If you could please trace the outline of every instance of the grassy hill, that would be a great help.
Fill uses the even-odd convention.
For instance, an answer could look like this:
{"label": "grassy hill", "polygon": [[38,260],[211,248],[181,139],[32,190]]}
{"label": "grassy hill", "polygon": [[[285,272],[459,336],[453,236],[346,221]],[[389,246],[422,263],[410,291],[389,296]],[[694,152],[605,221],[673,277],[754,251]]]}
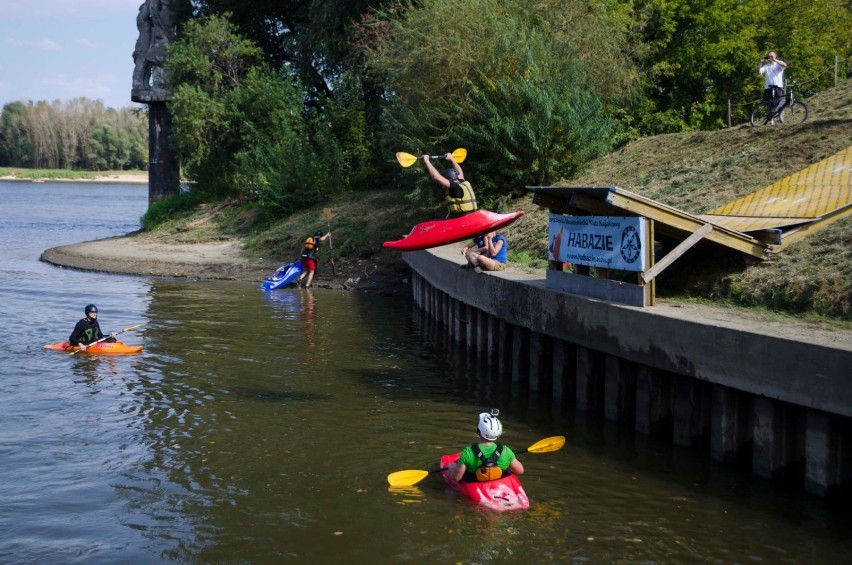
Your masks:
{"label": "grassy hill", "polygon": [[[615,185],[693,214],[702,214],[718,206],[754,192],[852,145],[852,81],[847,81],[808,100],[810,118],[797,126],[752,127],[747,124],[718,131],[661,135],[636,141],[592,163],[576,178],[560,184],[571,186]],[[658,296],[693,297],[732,302],[791,313],[804,313],[848,320],[852,318],[852,218],[847,218],[785,249],[773,264],[747,266],[740,256],[700,257],[673,265],[658,279]],[[546,241],[546,212],[524,205],[529,215],[520,227],[512,227],[513,250],[526,249],[531,256],[544,256]]]}
{"label": "grassy hill", "polygon": [[[852,82],[848,82],[808,99],[811,115],[804,124],[754,128],[744,125],[718,131],[671,134],[638,140],[590,164],[578,177],[560,184],[577,186],[615,185],[697,215],[758,190],[852,145]],[[657,295],[674,299],[696,299],[728,304],[734,303],[802,316],[852,320],[852,218],[847,218],[785,249],[773,264],[749,265],[736,253],[684,258],[665,271],[657,281]],[[306,234],[330,225],[334,231],[334,249],[338,260],[392,262],[400,254],[382,249],[382,241],[401,238],[415,223],[444,215],[443,203],[432,207],[411,204],[398,189],[343,194],[317,208],[301,212],[258,231],[252,211],[232,207],[217,215],[216,232],[244,237],[250,253],[287,262],[296,258]],[[528,214],[505,232],[510,242],[510,261],[519,267],[543,269],[546,265],[547,213],[532,204],[529,193],[491,208],[524,209]],[[203,237],[198,230],[208,230],[203,222],[192,222],[193,228],[181,237]],[[325,207],[332,212],[332,222],[322,220]]]}

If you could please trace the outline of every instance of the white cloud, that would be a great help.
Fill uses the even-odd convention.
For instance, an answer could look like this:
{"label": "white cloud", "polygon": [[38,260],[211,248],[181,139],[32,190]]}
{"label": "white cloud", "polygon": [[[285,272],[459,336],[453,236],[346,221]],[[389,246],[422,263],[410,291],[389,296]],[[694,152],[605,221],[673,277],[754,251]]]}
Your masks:
{"label": "white cloud", "polygon": [[15,38],[6,38],[4,43],[13,48],[30,49],[37,49],[43,51],[49,51],[53,52],[62,51],[63,47],[58,43],[50,39],[46,38],[34,41],[30,40],[22,40]]}
{"label": "white cloud", "polygon": [[63,47],[59,44],[52,40],[45,38],[38,41],[37,44],[38,48],[44,51],[62,51]]}
{"label": "white cloud", "polygon": [[83,38],[78,39],[76,43],[82,47],[87,48],[98,48],[101,46],[97,42],[92,40],[88,38],[83,37]]}

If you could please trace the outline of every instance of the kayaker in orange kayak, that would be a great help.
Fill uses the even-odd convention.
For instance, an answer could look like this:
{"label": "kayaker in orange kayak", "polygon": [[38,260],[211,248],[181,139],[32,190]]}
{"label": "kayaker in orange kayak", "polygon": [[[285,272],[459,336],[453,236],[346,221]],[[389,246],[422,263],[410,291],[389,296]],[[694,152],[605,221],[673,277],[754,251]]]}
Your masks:
{"label": "kayaker in orange kayak", "polygon": [[456,481],[487,481],[499,479],[508,471],[516,475],[524,474],[524,468],[513,452],[508,446],[497,444],[496,441],[502,433],[502,425],[498,418],[499,410],[493,408],[490,413],[480,413],[477,429],[477,433],[485,441],[467,446],[461,451],[458,462],[450,465],[449,472]]}
{"label": "kayaker in orange kayak", "polygon": [[[105,337],[100,327],[97,319],[98,309],[94,304],[89,304],[84,308],[85,317],[78,321],[68,340],[71,346],[79,346],[81,351],[85,351],[90,344]],[[112,332],[105,342],[116,342],[115,337],[116,333]]]}

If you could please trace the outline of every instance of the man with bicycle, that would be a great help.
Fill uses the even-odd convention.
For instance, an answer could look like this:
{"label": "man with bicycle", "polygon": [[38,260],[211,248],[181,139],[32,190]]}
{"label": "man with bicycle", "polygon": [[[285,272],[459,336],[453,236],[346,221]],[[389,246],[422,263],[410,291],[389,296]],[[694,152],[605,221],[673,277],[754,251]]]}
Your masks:
{"label": "man with bicycle", "polygon": [[[769,51],[766,56],[761,58],[761,62],[758,66],[757,74],[765,76],[765,88],[763,96],[763,100],[767,103],[771,111],[777,111],[783,103],[784,89],[783,87],[784,81],[783,77],[787,64],[779,59],[774,51]],[[773,101],[777,103],[770,105]]]}

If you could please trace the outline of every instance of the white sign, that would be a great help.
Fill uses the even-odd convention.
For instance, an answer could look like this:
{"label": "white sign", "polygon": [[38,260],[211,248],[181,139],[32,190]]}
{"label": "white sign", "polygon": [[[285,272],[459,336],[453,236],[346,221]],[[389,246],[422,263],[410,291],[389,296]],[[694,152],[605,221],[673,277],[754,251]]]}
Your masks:
{"label": "white sign", "polygon": [[565,216],[551,213],[549,222],[548,259],[554,261],[612,269],[643,272],[646,267],[646,258],[643,249],[646,233],[644,218],[637,217],[581,216]]}

